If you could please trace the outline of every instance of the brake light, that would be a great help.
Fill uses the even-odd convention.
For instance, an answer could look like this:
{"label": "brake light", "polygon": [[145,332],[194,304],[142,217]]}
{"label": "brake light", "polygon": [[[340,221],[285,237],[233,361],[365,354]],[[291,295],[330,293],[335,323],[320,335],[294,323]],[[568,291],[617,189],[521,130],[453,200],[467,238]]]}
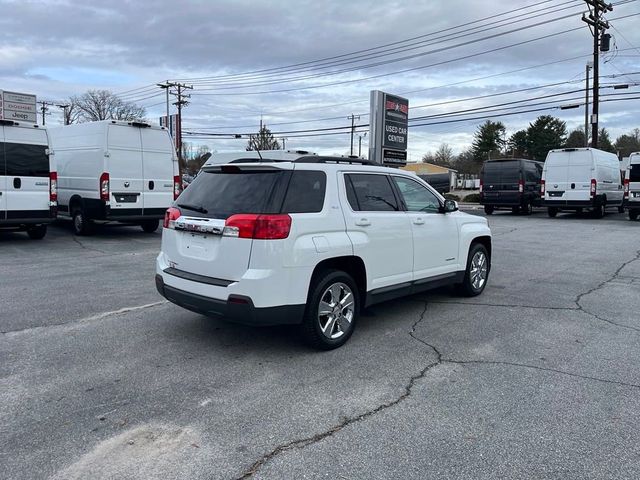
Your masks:
{"label": "brake light", "polygon": [[175,221],[181,216],[181,212],[178,208],[174,207],[170,207],[170,208],[166,210],[164,218],[163,226],[164,228],[175,229]]}
{"label": "brake light", "polygon": [[595,197],[597,189],[597,183],[596,179],[591,179],[590,190],[590,195],[591,197]]}
{"label": "brake light", "polygon": [[483,193],[483,181],[481,178],[479,185],[479,193]]}
{"label": "brake light", "polygon": [[263,215],[255,214],[238,214],[230,217],[226,220],[223,235],[233,237],[271,240],[287,238],[290,232],[291,224],[291,217],[286,214]]}
{"label": "brake light", "polygon": [[540,189],[540,193],[541,197],[544,197],[545,193],[545,179],[541,180]]}
{"label": "brake light", "polygon": [[50,172],[49,176],[50,182],[50,202],[57,202],[57,172]]}
{"label": "brake light", "polygon": [[100,177],[99,185],[100,191],[100,199],[103,201],[109,201],[109,173],[105,172],[103,172]]}
{"label": "brake light", "polygon": [[624,198],[628,198],[629,196],[629,179],[625,179],[624,182]]}
{"label": "brake light", "polygon": [[173,177],[173,194],[174,200],[176,200],[182,191],[182,185],[181,180],[179,175],[177,175]]}
{"label": "brake light", "polygon": [[518,183],[518,189],[519,193],[523,193],[524,191],[524,185],[523,180],[519,180]]}

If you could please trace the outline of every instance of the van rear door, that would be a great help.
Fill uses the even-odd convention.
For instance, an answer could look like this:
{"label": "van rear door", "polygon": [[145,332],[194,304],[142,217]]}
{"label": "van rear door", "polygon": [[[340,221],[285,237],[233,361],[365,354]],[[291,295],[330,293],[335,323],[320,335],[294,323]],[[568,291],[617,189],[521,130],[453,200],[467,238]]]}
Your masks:
{"label": "van rear door", "polygon": [[594,178],[593,161],[593,157],[591,152],[583,150],[568,152],[568,157],[567,180],[564,188],[565,192],[564,199],[570,201],[582,201],[590,199],[591,179]]}
{"label": "van rear door", "polygon": [[4,153],[5,171],[6,219],[50,218],[49,199],[49,166],[48,145],[46,131],[29,128],[12,127],[4,126]]}
{"label": "van rear door", "polygon": [[162,130],[147,128],[140,128],[141,138],[143,174],[142,199],[145,215],[157,215],[160,219],[166,210],[173,202],[173,178],[177,173],[176,159],[170,135],[166,130]]}
{"label": "van rear door", "polygon": [[123,125],[108,125],[107,142],[108,155],[107,162],[108,169],[105,171],[109,174],[111,197],[111,210],[128,210],[130,214],[142,215],[143,205],[142,195],[143,187],[143,170],[141,137],[139,128]]}

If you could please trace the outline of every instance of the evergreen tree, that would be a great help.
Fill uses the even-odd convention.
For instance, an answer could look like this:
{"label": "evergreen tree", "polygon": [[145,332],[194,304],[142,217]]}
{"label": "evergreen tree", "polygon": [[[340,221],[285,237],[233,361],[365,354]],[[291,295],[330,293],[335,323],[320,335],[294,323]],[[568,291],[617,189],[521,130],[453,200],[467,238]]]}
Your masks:
{"label": "evergreen tree", "polygon": [[613,145],[610,139],[609,132],[604,128],[600,128],[598,135],[598,149],[613,153],[616,153],[616,149]]}
{"label": "evergreen tree", "polygon": [[548,115],[544,115],[539,117],[527,128],[528,150],[531,157],[536,160],[544,161],[549,150],[562,147],[565,143],[566,139],[566,123],[557,118]]}
{"label": "evergreen tree", "polygon": [[509,154],[514,157],[526,157],[528,153],[528,145],[527,130],[520,130],[511,135],[507,143]]}
{"label": "evergreen tree", "polygon": [[576,129],[571,132],[568,137],[564,146],[570,148],[577,148],[586,146],[584,130],[580,129]]}
{"label": "evergreen tree", "polygon": [[471,149],[475,162],[480,164],[491,156],[497,157],[503,149],[505,145],[504,137],[506,130],[503,122],[495,122],[488,120],[479,126],[475,134]]}
{"label": "evergreen tree", "polygon": [[259,131],[256,135],[252,135],[249,140],[245,151],[260,150],[260,151],[267,150],[280,150],[280,145],[266,125],[262,125],[261,129]]}
{"label": "evergreen tree", "polygon": [[616,149],[619,153],[621,157],[628,157],[631,153],[636,152],[640,152],[640,129],[636,128],[628,134],[624,134],[617,138],[615,144]]}

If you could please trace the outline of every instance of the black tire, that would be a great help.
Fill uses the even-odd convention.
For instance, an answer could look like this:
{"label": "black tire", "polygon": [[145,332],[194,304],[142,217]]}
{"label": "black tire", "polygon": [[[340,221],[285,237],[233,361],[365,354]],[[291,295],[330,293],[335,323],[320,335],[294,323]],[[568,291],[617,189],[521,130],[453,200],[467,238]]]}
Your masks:
{"label": "black tire", "polygon": [[558,212],[558,208],[554,207],[548,207],[548,215],[550,218],[554,218],[556,217]]}
{"label": "black tire", "polygon": [[532,215],[533,213],[533,207],[532,203],[528,202],[524,204],[523,204],[521,208],[521,212],[525,215]]}
{"label": "black tire", "polygon": [[604,217],[605,213],[605,204],[601,204],[593,208],[593,217],[597,219],[600,219]]}
{"label": "black tire", "polygon": [[520,208],[519,206],[515,206],[511,208],[512,214],[516,215],[517,214],[520,212]]}
{"label": "black tire", "polygon": [[632,210],[630,209],[628,213],[629,216],[629,220],[633,221],[637,220],[639,211],[637,210]]}
{"label": "black tire", "polygon": [[485,204],[484,209],[485,214],[490,215],[492,215],[494,211],[494,206],[492,205],[486,205]]}
{"label": "black tire", "polygon": [[27,233],[30,238],[35,240],[39,240],[44,238],[47,232],[47,225],[38,225],[27,228]]}
{"label": "black tire", "polygon": [[83,208],[75,208],[72,214],[72,222],[74,234],[79,236],[90,235],[93,231],[93,226],[91,222],[86,217],[82,209]]}
{"label": "black tire", "polygon": [[[360,307],[360,295],[355,283],[351,276],[341,270],[326,270],[316,274],[311,282],[306,309],[301,327],[302,334],[306,342],[313,347],[322,350],[329,350],[337,348],[345,344],[354,331]],[[336,309],[327,315],[320,315],[320,309],[321,303],[329,307],[333,303]],[[350,308],[346,311],[347,315],[342,315],[347,308],[345,305],[340,313],[338,305],[350,297],[352,301]],[[348,300],[344,304],[349,305]]]}
{"label": "black tire", "polygon": [[618,207],[618,213],[624,213],[625,208],[623,207],[625,206],[621,205],[619,206]]}
{"label": "black tire", "polygon": [[144,232],[148,233],[152,233],[156,231],[159,227],[159,220],[157,219],[153,219],[151,220],[145,220],[141,223],[141,227]]}
{"label": "black tire", "polygon": [[582,215],[583,211],[583,208],[577,208],[576,211],[576,215]]}
{"label": "black tire", "polygon": [[[490,269],[490,258],[485,246],[479,243],[471,244],[468,256],[464,279],[462,283],[458,285],[458,290],[462,295],[470,297],[476,296],[481,294],[486,286],[488,280]],[[475,276],[478,268],[480,269],[480,277]],[[480,260],[484,257],[484,261]]]}

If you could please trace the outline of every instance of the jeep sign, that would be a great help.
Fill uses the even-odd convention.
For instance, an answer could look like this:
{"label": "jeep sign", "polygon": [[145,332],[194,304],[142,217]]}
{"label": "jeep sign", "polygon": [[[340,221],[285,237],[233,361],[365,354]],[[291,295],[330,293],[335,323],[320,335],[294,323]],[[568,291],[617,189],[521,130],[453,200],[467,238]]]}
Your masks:
{"label": "jeep sign", "polygon": [[34,95],[5,91],[0,91],[0,119],[28,122],[35,124],[37,121],[36,96]]}
{"label": "jeep sign", "polygon": [[371,91],[370,115],[371,121],[371,136],[369,154],[369,159],[374,162],[391,166],[402,166],[406,164],[406,158],[408,126],[408,117],[409,107],[407,99],[379,91]]}

